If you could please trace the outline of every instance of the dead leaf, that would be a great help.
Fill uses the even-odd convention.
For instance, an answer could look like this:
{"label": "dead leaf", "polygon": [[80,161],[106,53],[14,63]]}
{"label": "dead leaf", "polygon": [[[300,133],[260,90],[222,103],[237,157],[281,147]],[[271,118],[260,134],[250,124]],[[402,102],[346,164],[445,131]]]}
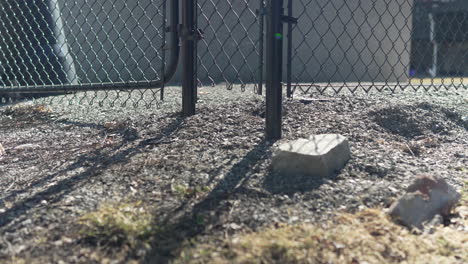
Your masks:
{"label": "dead leaf", "polygon": [[383,139],[380,138],[376,140],[376,143],[383,145],[387,142]]}
{"label": "dead leaf", "polygon": [[53,110],[49,107],[44,105],[40,105],[36,106],[32,111],[34,112],[45,113],[51,113],[52,111]]}
{"label": "dead leaf", "polygon": [[114,140],[116,136],[116,134],[109,134],[111,135],[107,135],[104,141],[105,144],[113,144],[114,142]]}
{"label": "dead leaf", "polygon": [[114,122],[105,122],[103,126],[107,129],[112,130],[119,130],[125,128],[125,124],[122,122],[118,122],[112,121]]}

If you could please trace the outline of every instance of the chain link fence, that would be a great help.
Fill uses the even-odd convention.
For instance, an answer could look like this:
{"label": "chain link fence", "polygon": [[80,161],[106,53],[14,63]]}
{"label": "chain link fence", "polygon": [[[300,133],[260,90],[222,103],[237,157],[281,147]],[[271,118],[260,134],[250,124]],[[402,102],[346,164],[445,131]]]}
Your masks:
{"label": "chain link fence", "polygon": [[198,44],[198,75],[199,85],[215,85],[221,83],[225,84],[228,89],[238,86],[244,91],[248,84],[253,84],[254,91],[258,91],[261,82],[263,78],[264,28],[264,12],[265,4],[263,0],[198,0],[198,27],[204,36]]}
{"label": "chain link fence", "polygon": [[[283,79],[291,93],[333,94],[380,91],[397,91],[407,89],[420,90],[464,88],[468,82],[466,57],[468,44],[468,5],[467,1],[391,0],[332,1],[328,0],[285,0],[285,14],[284,53],[285,67],[283,73]],[[265,26],[264,21],[266,1],[226,0],[198,0],[198,27],[203,33],[203,38],[198,45],[198,77],[200,85],[213,85],[224,83],[228,89],[238,85],[243,89],[248,84],[253,84],[255,91],[259,92],[264,78],[264,54]]]}
{"label": "chain link fence", "polygon": [[[175,70],[178,58],[178,37],[176,33],[178,22],[178,1],[142,0],[135,1],[117,0],[92,1],[88,0],[25,0],[23,1],[1,1],[0,6],[0,96],[20,98],[26,96],[36,97],[53,94],[74,94],[71,98],[90,103],[108,101],[114,104],[119,102],[125,104],[129,102],[150,104],[162,98],[163,85],[171,76]],[[76,91],[88,91],[76,96]]]}
{"label": "chain link fence", "polygon": [[[164,85],[175,72],[179,56],[179,1],[149,0],[128,1],[122,0],[26,0],[22,1],[1,1],[0,7],[0,97],[65,93],[80,102],[90,103],[108,101],[121,104],[145,102],[151,104],[163,98]],[[289,93],[335,94],[360,90],[364,92],[409,89],[420,90],[458,88],[465,88],[468,81],[468,66],[466,58],[468,42],[468,2],[458,0],[365,0],[355,1],[335,0],[284,0],[285,16],[281,19],[286,24],[284,34],[276,37],[285,39],[283,79]],[[225,84],[228,89],[238,86],[243,90],[251,86],[256,93],[262,93],[265,72],[267,0],[198,0],[196,14],[199,40],[197,47],[197,78],[199,86]],[[180,85],[182,77],[179,71],[172,82]],[[77,90],[88,92],[76,94]]]}
{"label": "chain link fence", "polygon": [[468,41],[468,1],[410,0],[336,1],[322,0],[293,1],[292,12],[300,22],[288,33],[292,35],[291,59],[292,75],[291,92],[323,94],[354,93],[360,90],[368,93],[372,91],[397,91],[406,89],[421,90],[436,90],[454,88],[466,88],[468,81],[467,52],[466,48]]}

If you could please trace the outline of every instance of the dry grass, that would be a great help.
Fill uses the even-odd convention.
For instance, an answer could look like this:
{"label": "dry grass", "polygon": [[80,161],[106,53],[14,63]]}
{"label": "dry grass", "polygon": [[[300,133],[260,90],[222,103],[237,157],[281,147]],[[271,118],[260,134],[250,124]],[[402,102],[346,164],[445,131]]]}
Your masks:
{"label": "dry grass", "polygon": [[462,85],[468,83],[468,78],[458,77],[448,77],[446,78],[414,78],[410,79],[410,83],[413,85]]}
{"label": "dry grass", "polygon": [[201,195],[206,194],[211,189],[207,186],[204,186],[198,185],[191,187],[190,187],[183,185],[173,185],[175,184],[171,185],[171,191],[178,196],[184,198],[190,198],[197,197]]}
{"label": "dry grass", "polygon": [[32,103],[19,103],[12,106],[7,107],[5,112],[7,113],[5,114],[23,115],[34,114],[47,114],[52,112],[52,109],[48,106],[40,104],[40,105]]}
{"label": "dry grass", "polygon": [[[464,183],[464,186],[462,191],[461,192],[461,205],[468,204],[468,181],[467,179]],[[461,168],[460,170],[466,174],[468,177],[468,169],[466,168]]]}
{"label": "dry grass", "polygon": [[[382,211],[368,209],[353,215],[349,214],[340,214],[332,221],[320,226],[308,224],[272,227],[260,232],[241,235],[226,241],[222,248],[211,244],[198,245],[192,249],[183,251],[176,263],[339,263],[464,263],[468,263],[468,232],[457,230],[453,227],[440,227],[432,235],[415,235],[405,228],[395,224]],[[465,211],[462,221],[466,227],[468,223],[468,216]],[[464,200],[465,205],[468,200]]]}
{"label": "dry grass", "polygon": [[78,220],[81,228],[80,234],[83,238],[93,243],[106,246],[111,245],[120,246],[124,244],[134,246],[138,243],[148,244],[150,238],[154,235],[157,230],[153,223],[153,217],[140,202],[128,203],[123,202],[119,203],[113,203],[105,204],[95,211],[84,215]]}

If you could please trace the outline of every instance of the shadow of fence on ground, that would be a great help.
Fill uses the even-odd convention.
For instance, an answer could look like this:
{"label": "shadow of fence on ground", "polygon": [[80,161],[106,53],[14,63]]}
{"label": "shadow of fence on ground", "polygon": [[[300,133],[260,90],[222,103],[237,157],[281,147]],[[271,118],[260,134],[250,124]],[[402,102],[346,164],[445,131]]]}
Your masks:
{"label": "shadow of fence on ground", "polygon": [[177,257],[187,241],[192,239],[203,233],[208,225],[216,225],[220,220],[222,213],[229,210],[224,204],[233,194],[247,192],[248,188],[245,188],[244,184],[249,178],[251,173],[260,162],[268,157],[268,150],[272,144],[264,141],[257,145],[244,156],[241,161],[235,164],[225,176],[212,190],[204,200],[194,205],[192,209],[184,212],[184,208],[179,207],[166,217],[160,224],[167,227],[165,231],[161,232],[156,235],[153,249],[147,256],[144,263],[169,263]]}
{"label": "shadow of fence on ground", "polygon": [[[0,214],[0,228],[4,227],[12,223],[20,217],[26,215],[32,210],[40,205],[43,200],[53,203],[60,201],[63,197],[79,187],[87,180],[98,175],[107,168],[114,164],[121,163],[127,161],[144,147],[150,144],[155,145],[171,134],[176,131],[183,121],[182,117],[176,117],[175,120],[165,127],[161,129],[155,137],[138,142],[138,136],[128,137],[132,140],[125,140],[121,143],[111,149],[100,149],[80,155],[75,162],[60,171],[52,173],[45,177],[32,183],[29,188],[13,192],[2,198],[4,201],[18,195],[26,193],[32,188],[39,188],[45,186],[52,180],[60,175],[69,173],[78,168],[87,167],[84,171],[77,174],[71,177],[64,179],[42,191],[38,192],[31,196],[16,202],[11,207]],[[96,126],[92,124],[79,124],[73,122],[73,125],[82,126]],[[13,225],[8,228],[14,228]]]}

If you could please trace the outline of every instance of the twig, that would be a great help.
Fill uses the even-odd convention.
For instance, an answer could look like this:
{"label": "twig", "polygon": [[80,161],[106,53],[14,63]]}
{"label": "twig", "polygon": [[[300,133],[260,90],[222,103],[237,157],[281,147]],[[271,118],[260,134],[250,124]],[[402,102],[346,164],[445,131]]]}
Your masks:
{"label": "twig", "polygon": [[11,183],[9,187],[4,190],[5,193],[11,189],[14,185],[16,183],[16,179],[15,181]]}
{"label": "twig", "polygon": [[237,205],[238,204],[238,200],[234,201],[234,202],[228,214],[228,217],[229,219],[234,209]]}
{"label": "twig", "polygon": [[409,151],[412,155],[412,156],[416,156],[412,150],[411,150],[410,146],[406,143],[405,144],[406,146]]}

